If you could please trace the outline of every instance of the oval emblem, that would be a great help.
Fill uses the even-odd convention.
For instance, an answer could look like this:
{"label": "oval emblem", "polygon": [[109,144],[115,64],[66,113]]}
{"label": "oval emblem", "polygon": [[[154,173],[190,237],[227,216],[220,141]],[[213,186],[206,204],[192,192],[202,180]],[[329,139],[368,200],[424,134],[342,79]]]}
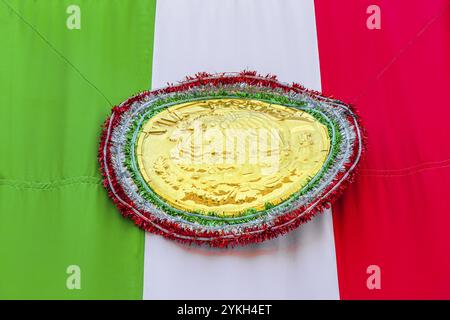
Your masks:
{"label": "oval emblem", "polygon": [[182,242],[203,243],[220,247],[263,241],[288,231],[307,221],[331,202],[341,191],[351,177],[362,153],[362,134],[356,115],[348,105],[308,90],[297,84],[289,85],[278,82],[274,76],[263,77],[247,71],[237,74],[212,75],[201,73],[173,86],[153,91],[142,92],[113,108],[112,113],[105,123],[99,150],[99,159],[105,187],[124,216],[131,217],[141,228]]}

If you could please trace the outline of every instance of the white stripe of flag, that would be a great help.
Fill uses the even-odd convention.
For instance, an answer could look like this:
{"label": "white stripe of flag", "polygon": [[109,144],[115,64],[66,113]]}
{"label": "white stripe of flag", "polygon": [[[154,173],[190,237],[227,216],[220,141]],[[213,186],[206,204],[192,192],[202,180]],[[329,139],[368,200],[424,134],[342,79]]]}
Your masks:
{"label": "white stripe of flag", "polygon": [[[275,74],[284,82],[298,82],[312,89],[321,90],[319,61],[313,0],[248,0],[244,1],[232,0],[165,0],[157,2],[152,83],[153,88],[161,87],[202,71],[213,73],[240,71],[244,69],[255,70],[263,74],[270,73]],[[332,217],[330,210],[290,233],[265,243],[230,249],[212,249],[204,247],[190,247],[167,240],[162,237],[145,234],[144,299],[339,299]]]}

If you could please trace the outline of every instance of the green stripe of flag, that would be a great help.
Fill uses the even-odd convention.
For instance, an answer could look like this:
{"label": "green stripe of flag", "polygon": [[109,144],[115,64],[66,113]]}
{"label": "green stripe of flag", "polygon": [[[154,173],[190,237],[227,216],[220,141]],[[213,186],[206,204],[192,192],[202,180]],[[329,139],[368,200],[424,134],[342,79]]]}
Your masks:
{"label": "green stripe of flag", "polygon": [[[150,87],[155,6],[155,0],[138,0],[130,2],[119,0],[77,0],[25,1],[1,0],[0,5],[0,71],[0,149],[0,299],[27,298],[61,298],[65,299],[106,298],[140,299],[142,295],[144,234],[127,219],[122,219],[99,182],[97,151],[101,124],[110,112],[111,104],[117,104],[132,94]],[[81,272],[80,283],[81,289],[67,289],[68,269],[71,265],[79,266]],[[71,15],[65,11],[71,4],[80,7],[80,29],[69,29],[66,21]]]}

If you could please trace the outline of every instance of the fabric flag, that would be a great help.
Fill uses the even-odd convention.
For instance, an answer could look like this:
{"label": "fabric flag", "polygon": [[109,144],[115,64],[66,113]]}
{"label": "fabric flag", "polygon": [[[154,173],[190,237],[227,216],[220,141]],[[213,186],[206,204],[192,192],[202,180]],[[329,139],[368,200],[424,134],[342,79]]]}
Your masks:
{"label": "fabric flag", "polygon": [[[235,0],[138,0],[130,2],[115,0],[68,0],[32,2],[5,0],[0,3],[1,42],[0,63],[0,138],[2,151],[0,161],[0,299],[288,299],[337,299],[450,298],[450,225],[447,183],[450,179],[450,143],[447,138],[450,115],[450,3],[444,0],[430,1],[421,0],[402,5],[391,1]],[[281,81],[299,83],[352,104],[358,109],[367,130],[368,148],[356,181],[334,206],[308,223],[277,239],[240,248],[218,249],[184,245],[145,233],[120,216],[100,182],[96,153],[102,124],[113,106],[140,91],[164,86],[201,71],[211,72],[240,71],[245,69],[277,75]]]}

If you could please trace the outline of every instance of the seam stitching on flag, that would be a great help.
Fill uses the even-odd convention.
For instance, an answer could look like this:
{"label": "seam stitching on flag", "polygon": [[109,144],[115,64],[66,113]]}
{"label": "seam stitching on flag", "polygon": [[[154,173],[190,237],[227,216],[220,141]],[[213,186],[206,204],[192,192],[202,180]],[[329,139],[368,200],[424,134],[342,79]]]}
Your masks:
{"label": "seam stitching on flag", "polygon": [[1,0],[17,17],[31,29],[33,30],[35,34],[39,36],[47,45],[49,47],[65,62],[75,71],[80,75],[82,79],[86,82],[106,100],[110,107],[114,106],[111,102],[102,91],[83,74],[75,65],[56,48],[45,36],[41,33],[29,22],[17,11],[5,0]]}
{"label": "seam stitching on flag", "polygon": [[101,179],[96,177],[86,176],[78,176],[80,177],[67,178],[58,180],[50,181],[34,181],[20,180],[4,179],[0,179],[0,187],[1,185],[12,187],[23,190],[25,189],[46,190],[51,190],[63,187],[68,186],[79,184],[92,185],[101,185]]}
{"label": "seam stitching on flag", "polygon": [[419,38],[428,30],[430,26],[444,14],[449,8],[450,1],[448,1],[446,5],[444,5],[442,9],[434,16],[419,30],[417,32],[398,52],[395,56],[393,56],[387,64],[377,73],[375,77],[368,81],[369,85],[362,90],[354,100],[355,104],[364,96],[368,93],[370,89],[374,83],[378,82],[391,67],[391,66],[395,64],[398,60],[416,41]]}
{"label": "seam stitching on flag", "polygon": [[400,173],[364,173],[362,172],[361,176],[376,177],[402,177],[416,174],[420,173],[424,171],[436,169],[442,169],[450,167],[450,163],[446,165],[438,166],[433,166],[429,167],[419,168],[410,172]]}
{"label": "seam stitching on flag", "polygon": [[369,168],[361,169],[362,172],[368,172],[381,173],[387,173],[406,172],[412,170],[422,169],[422,167],[435,168],[446,167],[444,166],[450,165],[450,158],[446,158],[446,159],[434,161],[426,161],[418,163],[408,167],[399,168],[395,169],[375,169]]}

